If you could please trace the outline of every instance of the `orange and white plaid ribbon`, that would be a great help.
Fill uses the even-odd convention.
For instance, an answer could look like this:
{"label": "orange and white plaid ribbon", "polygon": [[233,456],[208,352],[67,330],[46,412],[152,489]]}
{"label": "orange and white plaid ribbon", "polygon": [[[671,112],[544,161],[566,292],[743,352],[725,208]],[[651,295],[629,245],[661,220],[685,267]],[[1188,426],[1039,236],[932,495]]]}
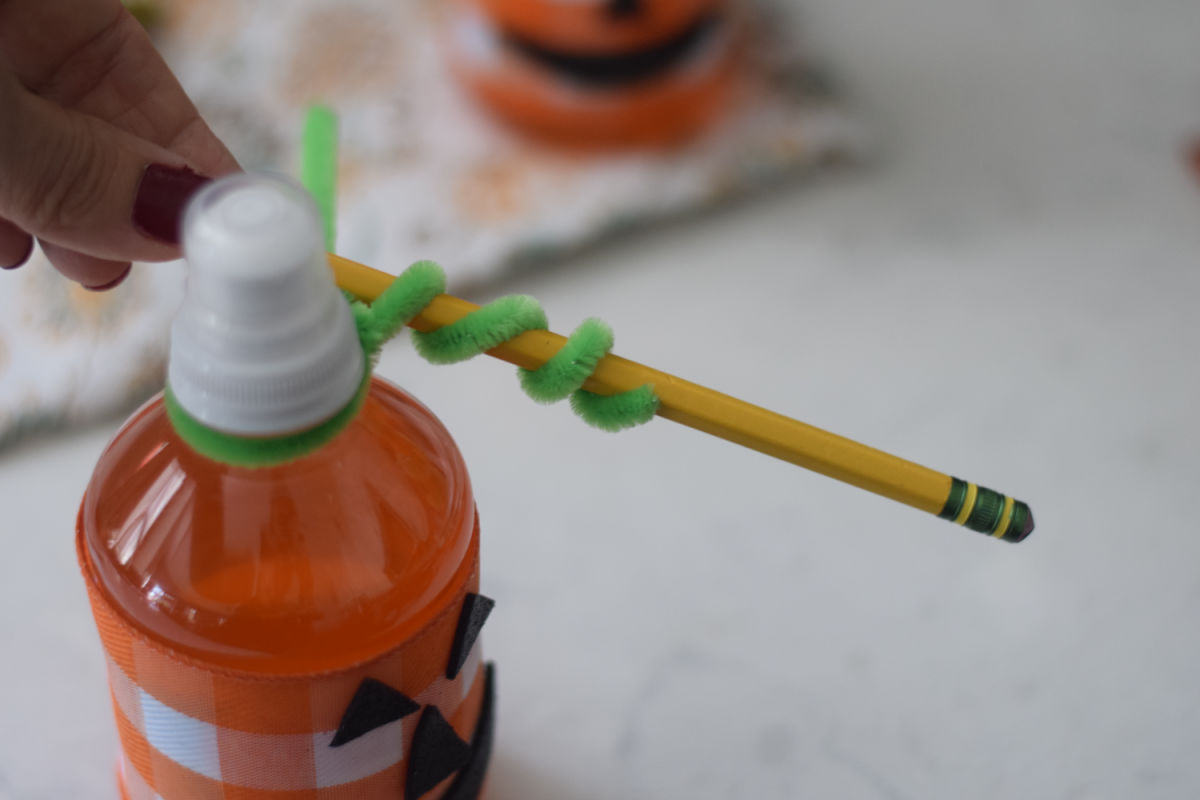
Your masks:
{"label": "orange and white plaid ribbon", "polygon": [[[168,650],[134,629],[119,616],[85,569],[92,606],[105,651],[122,754],[119,768],[126,800],[394,800],[405,796],[406,760],[421,713],[412,713],[335,747],[330,746],[343,715],[365,678],[375,679],[406,695],[420,707],[435,707],[464,742],[472,741],[486,690],[479,643],[474,644],[460,672],[452,679],[446,677],[447,663],[465,597],[478,587],[478,544],[471,553],[476,565],[451,602],[418,633],[396,649],[376,659],[335,672],[311,676],[272,677],[214,668]],[[442,797],[448,778],[423,797]]]}

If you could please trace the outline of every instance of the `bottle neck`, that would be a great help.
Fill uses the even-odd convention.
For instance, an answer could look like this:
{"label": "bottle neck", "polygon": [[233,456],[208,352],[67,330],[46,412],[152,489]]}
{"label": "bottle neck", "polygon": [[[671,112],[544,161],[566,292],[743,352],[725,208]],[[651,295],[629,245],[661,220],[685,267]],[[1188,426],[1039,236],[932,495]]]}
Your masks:
{"label": "bottle neck", "polygon": [[310,426],[273,436],[250,436],[219,431],[192,416],[169,387],[164,394],[164,403],[168,417],[178,437],[194,451],[210,460],[235,467],[258,468],[277,466],[309,456],[324,447],[341,433],[358,415],[372,385],[370,373],[364,370],[359,385],[348,401],[330,417]]}

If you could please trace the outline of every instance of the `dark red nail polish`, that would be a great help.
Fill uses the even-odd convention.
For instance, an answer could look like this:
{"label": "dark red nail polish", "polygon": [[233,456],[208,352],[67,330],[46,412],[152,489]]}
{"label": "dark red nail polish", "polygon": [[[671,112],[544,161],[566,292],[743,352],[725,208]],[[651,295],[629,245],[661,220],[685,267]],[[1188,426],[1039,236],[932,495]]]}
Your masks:
{"label": "dark red nail polish", "polygon": [[6,270],[14,270],[24,265],[32,256],[34,249],[34,242],[33,237],[30,237],[28,247],[24,255],[14,263],[1,267]]}
{"label": "dark red nail polish", "polygon": [[136,194],[132,219],[134,226],[146,236],[170,244],[179,244],[183,212],[192,195],[211,180],[187,168],[175,168],[153,163],[145,169]]}
{"label": "dark red nail polish", "polygon": [[93,286],[84,286],[88,291],[101,292],[112,289],[124,282],[131,272],[132,266],[131,264],[116,278],[104,284]]}

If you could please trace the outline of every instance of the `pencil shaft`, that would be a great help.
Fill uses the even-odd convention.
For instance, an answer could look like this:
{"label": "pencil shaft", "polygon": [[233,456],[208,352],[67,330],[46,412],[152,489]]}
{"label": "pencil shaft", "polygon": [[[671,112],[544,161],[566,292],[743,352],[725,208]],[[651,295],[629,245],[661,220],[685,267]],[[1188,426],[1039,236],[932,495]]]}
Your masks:
{"label": "pencil shaft", "polygon": [[[944,509],[952,477],[616,355],[603,358],[583,388],[601,394],[615,394],[650,383],[661,400],[660,416],[934,514]],[[527,369],[536,369],[561,348],[566,338],[548,331],[530,331],[489,350],[488,354]],[[390,284],[393,277],[335,255],[330,257],[342,288],[365,300],[372,300]],[[442,294],[409,324],[416,330],[430,331],[452,323],[479,307],[473,303]]]}

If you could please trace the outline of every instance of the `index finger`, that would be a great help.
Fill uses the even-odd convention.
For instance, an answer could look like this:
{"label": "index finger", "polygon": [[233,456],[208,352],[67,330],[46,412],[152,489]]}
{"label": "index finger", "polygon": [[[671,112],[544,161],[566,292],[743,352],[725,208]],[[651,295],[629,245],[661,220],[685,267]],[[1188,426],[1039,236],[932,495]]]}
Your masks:
{"label": "index finger", "polygon": [[104,120],[122,130],[180,154],[198,172],[214,177],[239,169],[235,159],[210,130],[139,23],[129,14],[118,0],[9,0],[0,3],[0,50],[13,73],[30,91],[58,104]]}

